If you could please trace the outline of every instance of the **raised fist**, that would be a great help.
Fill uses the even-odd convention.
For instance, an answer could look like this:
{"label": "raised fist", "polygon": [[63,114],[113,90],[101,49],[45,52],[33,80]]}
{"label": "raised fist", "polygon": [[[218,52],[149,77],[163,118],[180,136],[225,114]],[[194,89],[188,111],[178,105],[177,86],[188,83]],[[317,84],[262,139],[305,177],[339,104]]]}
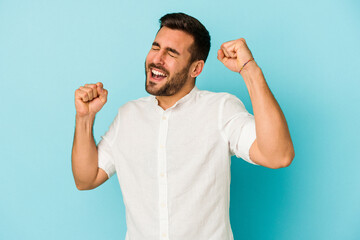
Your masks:
{"label": "raised fist", "polygon": [[87,84],[78,88],[75,92],[75,104],[77,115],[81,117],[89,115],[95,115],[103,107],[107,100],[108,91],[107,90],[103,88],[103,83],[99,82],[95,84]]}
{"label": "raised fist", "polygon": [[247,45],[245,39],[241,38],[239,39],[223,43],[218,51],[218,55],[217,57],[226,67],[232,71],[239,72],[243,66],[246,62],[253,58],[252,54]]}

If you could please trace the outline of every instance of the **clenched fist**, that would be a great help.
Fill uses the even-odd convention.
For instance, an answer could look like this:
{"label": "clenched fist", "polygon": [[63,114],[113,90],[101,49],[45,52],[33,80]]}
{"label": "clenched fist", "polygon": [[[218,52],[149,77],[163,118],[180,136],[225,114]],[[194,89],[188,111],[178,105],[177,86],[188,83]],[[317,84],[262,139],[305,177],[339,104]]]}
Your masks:
{"label": "clenched fist", "polygon": [[243,66],[246,62],[253,58],[252,54],[247,45],[245,39],[241,38],[239,39],[223,43],[218,51],[218,55],[217,57],[226,67],[232,71],[239,72]]}
{"label": "clenched fist", "polygon": [[107,90],[103,88],[103,83],[99,82],[95,84],[87,84],[78,88],[75,92],[75,104],[77,115],[81,117],[89,115],[95,115],[103,107],[107,100],[108,91]]}

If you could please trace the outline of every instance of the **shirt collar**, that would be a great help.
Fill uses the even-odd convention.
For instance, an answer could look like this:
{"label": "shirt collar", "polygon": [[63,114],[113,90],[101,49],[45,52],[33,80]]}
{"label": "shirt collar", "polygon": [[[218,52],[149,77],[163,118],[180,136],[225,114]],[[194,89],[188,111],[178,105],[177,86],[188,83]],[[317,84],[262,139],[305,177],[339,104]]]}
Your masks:
{"label": "shirt collar", "polygon": [[[180,99],[171,107],[168,109],[171,109],[175,107],[180,104],[183,104],[187,102],[193,98],[194,95],[195,97],[196,92],[200,91],[199,90],[195,85],[192,90],[186,95]],[[157,101],[156,96],[152,96],[155,104],[158,106],[158,99]]]}
{"label": "shirt collar", "polygon": [[192,90],[186,95],[179,100],[174,104],[174,106],[178,104],[181,104],[186,102],[192,98],[198,90],[198,89],[195,85]]}

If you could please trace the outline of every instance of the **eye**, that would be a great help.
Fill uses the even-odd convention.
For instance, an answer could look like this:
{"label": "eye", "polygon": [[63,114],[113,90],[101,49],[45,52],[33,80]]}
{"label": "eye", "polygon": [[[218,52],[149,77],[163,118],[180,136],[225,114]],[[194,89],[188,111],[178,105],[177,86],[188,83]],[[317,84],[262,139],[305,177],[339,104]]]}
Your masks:
{"label": "eye", "polygon": [[157,50],[161,49],[157,46],[152,46],[152,48],[151,49],[156,51]]}
{"label": "eye", "polygon": [[169,52],[168,55],[172,57],[176,57],[175,56],[173,53]]}

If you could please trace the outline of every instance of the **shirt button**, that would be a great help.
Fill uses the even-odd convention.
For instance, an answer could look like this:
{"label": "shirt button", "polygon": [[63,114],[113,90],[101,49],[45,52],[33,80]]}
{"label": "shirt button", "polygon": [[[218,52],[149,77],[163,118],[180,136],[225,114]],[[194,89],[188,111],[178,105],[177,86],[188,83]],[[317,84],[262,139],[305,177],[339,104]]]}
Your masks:
{"label": "shirt button", "polygon": [[163,233],[162,236],[164,238],[168,235],[165,233]]}
{"label": "shirt button", "polygon": [[164,173],[160,173],[160,176],[163,177],[166,175]]}
{"label": "shirt button", "polygon": [[161,146],[159,147],[163,149],[164,147],[164,145],[159,145]]}
{"label": "shirt button", "polygon": [[167,119],[164,115],[162,118],[162,120],[166,120]]}
{"label": "shirt button", "polygon": [[165,203],[161,203],[161,207],[164,208],[165,208],[166,204]]}

